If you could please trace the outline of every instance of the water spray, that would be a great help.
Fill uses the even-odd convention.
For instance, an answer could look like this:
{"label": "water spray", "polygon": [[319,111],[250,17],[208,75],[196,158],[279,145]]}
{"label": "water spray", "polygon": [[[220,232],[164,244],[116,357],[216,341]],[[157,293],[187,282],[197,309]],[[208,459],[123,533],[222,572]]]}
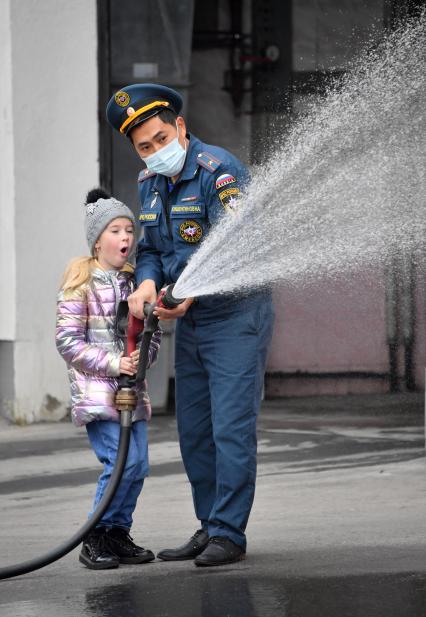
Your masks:
{"label": "water spray", "polygon": [[424,162],[426,157],[426,12],[422,17],[393,32],[374,49],[367,52],[354,62],[345,76],[330,88],[325,98],[318,97],[304,114],[299,115],[283,137],[277,136],[277,147],[267,162],[253,170],[251,181],[242,195],[237,211],[223,215],[192,256],[176,284],[176,296],[187,297],[251,290],[275,283],[297,288],[315,283],[322,278],[346,277],[370,268],[380,268],[400,252],[414,253],[423,246],[426,229],[425,205],[426,179]]}

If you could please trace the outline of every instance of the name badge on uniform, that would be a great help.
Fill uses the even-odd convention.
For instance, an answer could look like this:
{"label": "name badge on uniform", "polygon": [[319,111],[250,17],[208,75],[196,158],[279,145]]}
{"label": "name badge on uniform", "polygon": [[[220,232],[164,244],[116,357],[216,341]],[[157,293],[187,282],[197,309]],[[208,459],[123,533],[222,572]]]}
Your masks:
{"label": "name badge on uniform", "polygon": [[192,213],[201,213],[201,206],[199,205],[193,204],[195,205],[173,205],[171,208],[171,214]]}
{"label": "name badge on uniform", "polygon": [[145,222],[150,221],[152,222],[157,220],[158,216],[158,213],[141,213],[139,217],[139,219],[141,222]]}

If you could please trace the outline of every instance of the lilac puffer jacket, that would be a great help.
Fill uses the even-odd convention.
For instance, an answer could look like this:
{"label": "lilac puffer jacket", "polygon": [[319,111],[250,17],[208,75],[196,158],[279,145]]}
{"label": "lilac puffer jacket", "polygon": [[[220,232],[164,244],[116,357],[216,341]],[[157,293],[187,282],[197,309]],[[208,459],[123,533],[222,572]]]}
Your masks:
{"label": "lilac puffer jacket", "polygon": [[[58,295],[56,331],[56,344],[59,352],[67,363],[71,390],[72,420],[75,425],[82,426],[94,420],[111,420],[119,422],[119,413],[115,406],[114,400],[118,385],[119,367],[122,344],[115,331],[117,307],[121,299],[125,301],[134,288],[133,273],[126,270],[118,271],[105,271],[100,268],[94,268],[90,281],[75,290],[60,291]],[[133,414],[133,421],[151,418],[151,405],[147,391],[146,380],[137,387],[138,404]],[[161,340],[161,330],[157,329],[152,336],[149,352],[149,366],[153,363],[157,356]]]}

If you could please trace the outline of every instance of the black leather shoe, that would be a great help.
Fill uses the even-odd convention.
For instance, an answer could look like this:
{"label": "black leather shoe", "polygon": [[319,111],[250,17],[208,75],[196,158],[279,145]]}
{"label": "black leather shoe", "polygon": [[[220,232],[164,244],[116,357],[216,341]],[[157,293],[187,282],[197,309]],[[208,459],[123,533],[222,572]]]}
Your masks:
{"label": "black leather shoe", "polygon": [[174,549],[164,549],[157,554],[157,557],[166,561],[174,561],[194,559],[198,555],[203,552],[207,545],[209,540],[208,533],[203,529],[199,529],[190,539],[187,543]]}
{"label": "black leather shoe", "polygon": [[245,559],[245,550],[227,538],[225,537],[216,536],[211,538],[210,539],[208,545],[205,549],[195,560],[195,566],[216,566],[229,564]]}
{"label": "black leather shoe", "polygon": [[96,570],[116,568],[119,567],[119,559],[109,548],[107,542],[106,529],[101,527],[93,530],[87,535],[83,542],[82,549],[79,556],[79,561],[84,564],[87,568]]}
{"label": "black leather shoe", "polygon": [[126,530],[118,527],[112,527],[107,533],[107,540],[109,549],[118,557],[120,563],[127,564],[138,564],[150,562],[156,558],[152,551],[136,545]]}

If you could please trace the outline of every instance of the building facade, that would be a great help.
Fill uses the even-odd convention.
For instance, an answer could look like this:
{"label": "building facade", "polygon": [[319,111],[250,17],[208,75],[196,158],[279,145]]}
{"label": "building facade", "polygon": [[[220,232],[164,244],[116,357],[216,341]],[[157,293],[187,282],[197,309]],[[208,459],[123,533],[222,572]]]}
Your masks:
{"label": "building facade", "polygon": [[[104,107],[111,94],[126,83],[155,80],[179,89],[185,97],[185,113],[190,130],[206,141],[224,146],[250,165],[265,160],[276,132],[283,133],[312,97],[319,95],[329,76],[343,71],[364,45],[379,40],[398,19],[417,12],[422,3],[402,0],[288,0],[218,0],[208,3],[197,0],[120,0],[54,0],[0,0],[0,75],[2,86],[0,136],[0,381],[1,415],[19,422],[59,419],[67,413],[68,387],[63,362],[56,352],[54,338],[55,300],[61,274],[69,258],[86,253],[83,230],[83,202],[86,191],[100,183],[138,211],[136,178],[141,166],[127,142],[111,132],[105,121]],[[425,268],[418,262],[390,264],[386,271],[374,271],[328,287],[288,292],[275,289],[277,317],[266,382],[266,396],[336,394],[424,389],[426,322]],[[165,407],[173,379],[172,332],[166,337],[161,361],[150,377],[156,406]]]}

